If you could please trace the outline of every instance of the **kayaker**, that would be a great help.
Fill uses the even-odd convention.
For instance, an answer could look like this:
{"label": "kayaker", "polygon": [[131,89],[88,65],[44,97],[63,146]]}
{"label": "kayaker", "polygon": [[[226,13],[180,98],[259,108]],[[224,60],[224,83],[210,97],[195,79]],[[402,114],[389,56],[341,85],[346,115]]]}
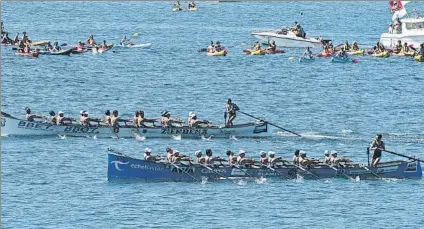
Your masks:
{"label": "kayaker", "polygon": [[18,46],[18,52],[22,52],[23,54],[24,50],[25,46],[27,46],[22,42],[24,41],[19,41]]}
{"label": "kayaker", "polygon": [[354,41],[352,47],[352,51],[359,51],[360,50],[358,44],[358,42],[356,41]]}
{"label": "kayaker", "polygon": [[385,48],[382,43],[377,42],[378,46],[378,49],[376,49],[380,52],[378,53],[385,52]]}
{"label": "kayaker", "polygon": [[93,45],[91,46],[97,45],[97,44],[94,39],[94,36],[91,34],[88,38],[87,42],[89,45]]}
{"label": "kayaker", "polygon": [[348,41],[346,41],[343,47],[344,49],[348,51],[349,50],[351,50],[351,46],[349,45]]}
{"label": "kayaker", "polygon": [[62,50],[61,49],[57,41],[55,42],[54,42],[52,50],[49,50],[55,52]]}
{"label": "kayaker", "polygon": [[236,111],[240,110],[239,109],[238,106],[234,103],[232,103],[231,99],[228,99],[227,101],[226,108],[226,112],[228,116],[228,120],[226,125],[229,127],[233,126],[233,121],[236,117]]}
{"label": "kayaker", "polygon": [[310,47],[307,47],[303,55],[303,57],[310,59],[314,58],[313,57],[313,54],[311,50],[310,51]]}
{"label": "kayaker", "polygon": [[144,159],[145,161],[154,162],[161,160],[159,156],[155,156],[151,155],[152,150],[149,148],[145,148],[144,153]]}
{"label": "kayaker", "polygon": [[380,161],[382,153],[385,149],[385,145],[383,141],[382,140],[382,135],[380,134],[378,134],[373,141],[370,146],[370,150],[374,151],[373,152],[372,161],[371,166],[373,167],[377,167],[377,166]]}
{"label": "kayaker", "polygon": [[29,121],[34,122],[36,118],[46,118],[45,116],[41,115],[31,114],[31,109],[28,107],[25,108],[26,114],[26,120]]}
{"label": "kayaker", "polygon": [[207,49],[207,52],[212,53],[216,52],[215,51],[215,49],[213,41],[211,41],[210,44]]}
{"label": "kayaker", "polygon": [[217,41],[215,47],[215,52],[219,52],[222,51],[222,48],[220,44],[220,41]]}
{"label": "kayaker", "polygon": [[130,40],[129,38],[128,40],[126,36],[124,36],[120,41],[120,45],[126,45]]}
{"label": "kayaker", "polygon": [[101,48],[106,49],[108,48],[108,44],[107,46],[106,41],[105,39],[101,45]]}
{"label": "kayaker", "polygon": [[402,45],[401,40],[398,40],[396,47],[395,45],[394,53],[399,54],[402,50]]}
{"label": "kayaker", "polygon": [[332,43],[332,41],[329,41],[328,46],[328,48],[332,53],[334,49],[334,47]]}
{"label": "kayaker", "polygon": [[270,40],[272,41],[268,41],[268,45],[267,50],[274,51],[276,50],[276,45],[274,40]]}
{"label": "kayaker", "polygon": [[268,165],[269,161],[268,156],[267,158],[267,153],[265,151],[261,151],[260,154],[260,158],[259,162],[263,165]]}
{"label": "kayaker", "polygon": [[58,123],[57,122],[57,120],[56,115],[54,111],[50,111],[49,113],[50,117],[51,118],[49,118],[51,123],[54,124]]}
{"label": "kayaker", "polygon": [[5,33],[2,39],[1,43],[6,44],[12,44],[13,40],[8,36],[8,33]]}
{"label": "kayaker", "polygon": [[348,57],[346,53],[344,48],[342,47],[340,51],[337,53],[337,57],[342,58],[347,58]]}
{"label": "kayaker", "polygon": [[31,50],[29,44],[27,43],[25,43],[23,51],[25,52],[23,53],[30,53]]}
{"label": "kayaker", "polygon": [[190,2],[189,1],[188,7],[189,9],[196,8],[196,3],[195,5],[194,1]]}
{"label": "kayaker", "polygon": [[83,43],[80,41],[78,41],[78,43],[77,48],[81,50],[85,48],[84,43]]}
{"label": "kayaker", "polygon": [[182,10],[181,6],[179,1],[176,1],[174,4],[174,9]]}
{"label": "kayaker", "polygon": [[236,163],[237,159],[238,158],[234,157],[234,153],[230,150],[229,149],[226,153],[226,154],[228,157],[228,162],[230,166],[231,166]]}
{"label": "kayaker", "polygon": [[13,42],[14,44],[18,44],[19,42],[19,33],[16,33],[15,38],[14,36]]}
{"label": "kayaker", "polygon": [[424,56],[424,43],[421,43],[420,45],[420,49],[418,53],[418,55],[423,56]]}
{"label": "kayaker", "polygon": [[299,157],[300,151],[299,150],[295,150],[294,155],[292,161],[293,164],[299,164]]}
{"label": "kayaker", "polygon": [[195,154],[196,158],[196,162],[199,164],[205,165],[206,163],[206,158],[204,157],[202,157],[202,153],[199,149],[199,151],[196,151]]}
{"label": "kayaker", "polygon": [[49,41],[46,46],[45,50],[47,51],[51,51],[55,48],[51,45],[50,41]]}
{"label": "kayaker", "polygon": [[405,54],[409,53],[409,47],[407,43],[408,42],[405,42],[402,49],[402,52]]}
{"label": "kayaker", "polygon": [[110,110],[106,110],[105,115],[104,124],[109,125],[111,125],[111,119],[110,114],[111,116]]}
{"label": "kayaker", "polygon": [[23,35],[21,40],[25,43],[31,43],[31,42],[28,37],[26,33],[27,32],[23,32]]}

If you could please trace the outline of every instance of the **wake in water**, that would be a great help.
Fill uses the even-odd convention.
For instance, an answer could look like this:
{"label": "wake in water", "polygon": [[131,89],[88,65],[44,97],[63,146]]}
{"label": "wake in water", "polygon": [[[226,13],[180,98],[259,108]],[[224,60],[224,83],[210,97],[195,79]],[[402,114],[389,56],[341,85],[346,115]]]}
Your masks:
{"label": "wake in water", "polygon": [[304,177],[299,174],[296,174],[297,176],[295,180],[296,183],[304,183]]}
{"label": "wake in water", "polygon": [[267,183],[267,179],[263,177],[259,177],[261,178],[255,179],[255,182],[258,184],[263,184]]}
{"label": "wake in water", "polygon": [[62,140],[64,140],[68,137],[66,135],[62,135],[58,134],[58,138]]}
{"label": "wake in water", "polygon": [[144,136],[138,135],[140,134],[135,134],[135,137],[136,141],[145,141],[146,139],[146,137]]}
{"label": "wake in water", "polygon": [[210,141],[213,140],[212,137],[213,139],[213,135],[212,135],[207,138],[203,135],[201,137],[202,140]]}
{"label": "wake in water", "polygon": [[207,177],[203,177],[202,175],[201,180],[201,184],[203,185],[207,183],[208,182],[208,178]]}
{"label": "wake in water", "polygon": [[182,136],[180,135],[170,135],[173,140],[176,140],[181,141],[182,140]]}
{"label": "wake in water", "polygon": [[236,138],[236,136],[232,135],[231,134],[229,138],[230,140],[234,140],[238,141],[240,139]]}

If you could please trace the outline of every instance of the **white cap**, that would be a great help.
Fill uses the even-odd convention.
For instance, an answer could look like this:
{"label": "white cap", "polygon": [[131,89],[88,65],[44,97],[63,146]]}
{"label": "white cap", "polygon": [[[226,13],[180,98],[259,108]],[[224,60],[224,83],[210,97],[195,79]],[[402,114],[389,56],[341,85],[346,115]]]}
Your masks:
{"label": "white cap", "polygon": [[338,152],[334,150],[332,150],[331,153],[331,155],[337,155]]}
{"label": "white cap", "polygon": [[270,154],[268,155],[275,155],[275,152],[271,151],[267,152]]}
{"label": "white cap", "polygon": [[329,154],[329,150],[325,150],[324,155],[325,155]]}
{"label": "white cap", "polygon": [[153,150],[147,147],[145,148],[145,152],[151,153],[152,151]]}
{"label": "white cap", "polygon": [[243,150],[240,150],[239,153],[239,155],[244,154],[247,152]]}
{"label": "white cap", "polygon": [[173,153],[174,154],[178,154],[181,153],[177,150],[174,150]]}
{"label": "white cap", "polygon": [[193,113],[192,112],[191,117],[196,117],[196,115],[197,114]]}
{"label": "white cap", "polygon": [[263,156],[261,155],[266,155],[266,152],[264,151],[260,151],[260,155]]}
{"label": "white cap", "polygon": [[189,112],[189,117],[191,117],[194,113],[195,112]]}
{"label": "white cap", "polygon": [[81,116],[84,112],[84,110],[81,110],[80,113]]}
{"label": "white cap", "polygon": [[199,150],[195,152],[196,157],[197,156],[201,155],[201,150]]}
{"label": "white cap", "polygon": [[58,114],[63,114],[65,112],[59,111]]}

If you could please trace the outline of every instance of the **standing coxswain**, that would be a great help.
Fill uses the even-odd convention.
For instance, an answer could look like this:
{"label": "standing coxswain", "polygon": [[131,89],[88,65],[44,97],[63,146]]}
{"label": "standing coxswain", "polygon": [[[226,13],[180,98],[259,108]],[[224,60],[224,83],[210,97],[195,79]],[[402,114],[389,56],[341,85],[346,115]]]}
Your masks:
{"label": "standing coxswain", "polygon": [[228,127],[234,126],[233,125],[233,121],[236,117],[236,111],[240,110],[239,109],[239,108],[234,102],[233,104],[231,99],[229,99],[227,100],[226,109],[226,114],[228,115],[228,119],[226,125]]}
{"label": "standing coxswain", "polygon": [[373,152],[373,154],[371,166],[376,168],[381,159],[382,151],[385,150],[385,145],[383,141],[382,140],[382,135],[380,134],[378,134],[373,141],[370,146],[370,148]]}

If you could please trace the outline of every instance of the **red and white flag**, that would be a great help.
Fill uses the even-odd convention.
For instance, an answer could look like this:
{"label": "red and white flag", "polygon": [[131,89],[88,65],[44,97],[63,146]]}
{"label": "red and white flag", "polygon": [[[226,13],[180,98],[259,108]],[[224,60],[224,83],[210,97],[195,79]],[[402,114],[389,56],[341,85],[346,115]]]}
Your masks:
{"label": "red and white flag", "polygon": [[392,21],[394,21],[398,18],[400,18],[404,17],[407,13],[406,9],[404,8],[406,4],[410,2],[411,1],[398,1],[390,0],[390,9],[392,13],[393,11]]}

